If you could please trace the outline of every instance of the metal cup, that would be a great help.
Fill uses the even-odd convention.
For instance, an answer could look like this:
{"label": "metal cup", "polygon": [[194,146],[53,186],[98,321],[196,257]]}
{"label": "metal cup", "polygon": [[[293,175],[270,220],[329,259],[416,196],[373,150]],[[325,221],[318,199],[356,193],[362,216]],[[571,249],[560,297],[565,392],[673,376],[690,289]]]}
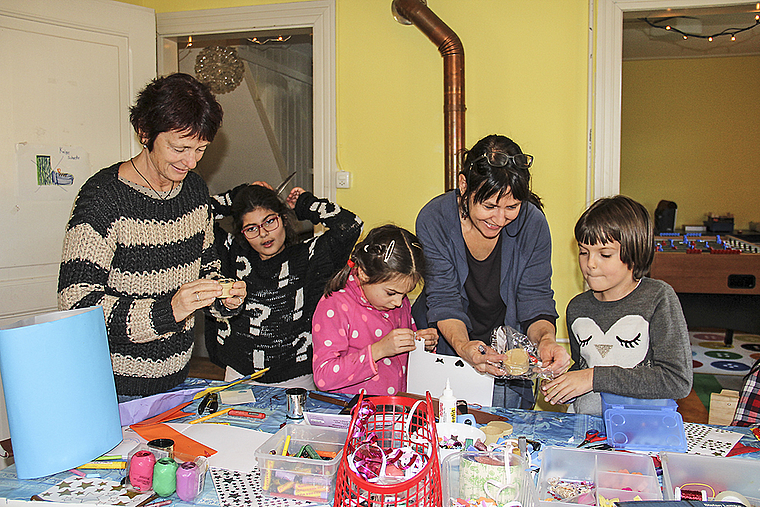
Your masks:
{"label": "metal cup", "polygon": [[290,388],[285,391],[287,399],[287,418],[294,419],[303,419],[304,415],[303,413],[306,401],[306,389],[302,388]]}

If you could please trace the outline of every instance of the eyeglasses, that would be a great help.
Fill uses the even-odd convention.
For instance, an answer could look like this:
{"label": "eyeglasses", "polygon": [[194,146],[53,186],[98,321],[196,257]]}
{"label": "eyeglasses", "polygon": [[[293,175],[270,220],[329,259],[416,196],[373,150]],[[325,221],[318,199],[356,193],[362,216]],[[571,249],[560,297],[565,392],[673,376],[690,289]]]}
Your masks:
{"label": "eyeglasses", "polygon": [[272,232],[279,228],[280,224],[280,216],[275,214],[258,225],[251,225],[242,229],[241,233],[242,232],[246,238],[251,239],[259,237],[261,233],[261,229],[267,232]]}
{"label": "eyeglasses", "polygon": [[533,162],[533,155],[523,154],[509,155],[502,152],[493,151],[491,152],[487,152],[474,160],[473,159],[472,165],[484,158],[490,166],[497,167],[505,167],[511,162],[518,168],[526,169],[530,168]]}

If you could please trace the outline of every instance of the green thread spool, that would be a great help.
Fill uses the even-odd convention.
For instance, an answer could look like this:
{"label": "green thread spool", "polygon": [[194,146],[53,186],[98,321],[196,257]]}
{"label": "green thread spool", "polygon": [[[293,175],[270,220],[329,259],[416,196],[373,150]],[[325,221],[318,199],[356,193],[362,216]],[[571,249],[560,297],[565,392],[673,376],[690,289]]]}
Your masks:
{"label": "green thread spool", "polygon": [[153,478],[153,489],[160,497],[167,497],[173,494],[176,490],[176,474],[178,467],[177,462],[172,458],[167,458],[165,457],[158,460],[155,464]]}

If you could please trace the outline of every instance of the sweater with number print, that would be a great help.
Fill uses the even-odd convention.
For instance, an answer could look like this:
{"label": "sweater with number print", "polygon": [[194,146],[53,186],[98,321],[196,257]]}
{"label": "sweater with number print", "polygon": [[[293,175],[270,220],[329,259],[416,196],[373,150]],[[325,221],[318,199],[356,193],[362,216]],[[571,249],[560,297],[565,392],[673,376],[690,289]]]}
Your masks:
{"label": "sweater with number print", "polygon": [[[287,246],[278,254],[264,261],[246,241],[237,239],[216,225],[216,247],[222,263],[222,272],[225,276],[245,280],[247,287],[247,296],[241,314],[229,319],[206,319],[206,345],[212,361],[221,366],[229,366],[242,375],[247,375],[264,368],[271,369],[257,380],[264,383],[275,383],[310,374],[312,354],[311,318],[326,284],[338,270],[344,266],[362,229],[363,223],[355,214],[325,199],[319,199],[309,192],[303,192],[298,198],[294,210],[297,218],[326,226],[326,231],[302,242]],[[232,198],[241,187],[211,198],[216,219],[230,214]]]}

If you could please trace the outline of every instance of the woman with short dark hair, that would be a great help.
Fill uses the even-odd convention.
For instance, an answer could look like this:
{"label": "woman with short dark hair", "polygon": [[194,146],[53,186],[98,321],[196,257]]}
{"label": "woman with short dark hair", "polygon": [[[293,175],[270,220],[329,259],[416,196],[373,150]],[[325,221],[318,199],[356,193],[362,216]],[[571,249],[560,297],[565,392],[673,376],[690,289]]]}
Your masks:
{"label": "woman with short dark hair", "polygon": [[185,73],[155,78],[139,94],[131,112],[131,122],[144,148],[137,156],[99,171],[83,184],[76,199],[66,231],[59,274],[58,305],[61,310],[101,305],[104,311],[117,393],[121,401],[165,391],[183,382],[187,376],[194,343],[194,311],[205,308],[220,317],[233,315],[246,297],[245,283],[235,282],[228,298],[220,299],[219,262],[213,247],[213,224],[208,201],[208,189],[200,176],[192,172],[220,127],[223,115],[222,108],[205,85]]}

